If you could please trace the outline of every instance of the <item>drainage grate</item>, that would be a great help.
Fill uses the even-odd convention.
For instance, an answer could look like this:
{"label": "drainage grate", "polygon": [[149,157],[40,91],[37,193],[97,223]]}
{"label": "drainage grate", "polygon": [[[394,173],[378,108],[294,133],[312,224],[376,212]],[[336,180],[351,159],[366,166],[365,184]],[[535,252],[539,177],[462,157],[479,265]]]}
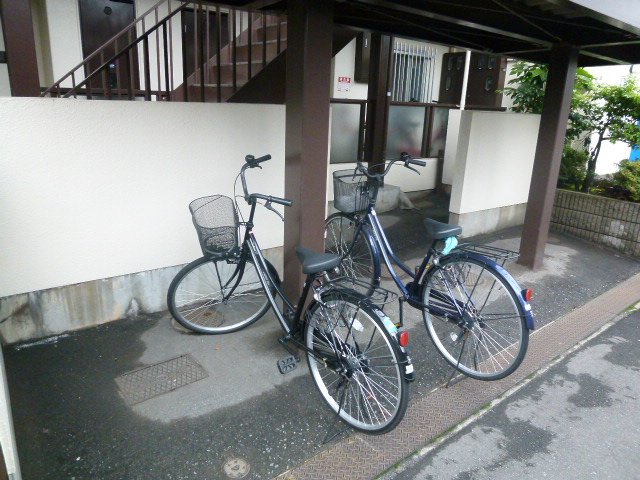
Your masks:
{"label": "drainage grate", "polygon": [[134,405],[202,379],[208,377],[208,374],[190,355],[186,354],[175,358],[126,373],[115,379],[121,394],[128,405]]}

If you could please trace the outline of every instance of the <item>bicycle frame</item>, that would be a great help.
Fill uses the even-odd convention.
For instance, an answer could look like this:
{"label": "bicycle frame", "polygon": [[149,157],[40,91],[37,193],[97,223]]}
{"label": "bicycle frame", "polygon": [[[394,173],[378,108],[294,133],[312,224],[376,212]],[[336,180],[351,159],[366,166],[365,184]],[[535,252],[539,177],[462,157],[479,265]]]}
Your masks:
{"label": "bicycle frame", "polygon": [[[312,279],[307,276],[297,308],[293,304],[280,288],[279,282],[272,277],[267,261],[264,256],[252,231],[253,227],[253,220],[257,203],[254,201],[251,205],[251,209],[249,219],[246,223],[246,228],[242,248],[248,248],[250,254],[254,262],[260,280],[265,290],[265,293],[283,330],[288,336],[295,331],[300,325],[300,320],[304,308],[304,304],[312,284]],[[277,306],[277,297],[282,298],[285,313]],[[284,317],[289,317],[293,311],[295,314],[291,320]],[[275,290],[276,296],[271,292]]]}
{"label": "bicycle frame", "polygon": [[[432,292],[433,297],[439,302],[438,306],[424,304],[420,298],[422,291],[421,280],[432,267],[432,259],[435,260],[436,254],[433,243],[417,270],[413,271],[396,256],[391,247],[381,224],[375,211],[375,201],[368,206],[366,215],[359,223],[354,234],[354,239],[360,234],[368,236],[374,259],[374,265],[380,265],[383,260],[391,275],[394,282],[400,290],[402,298],[412,306],[419,309],[427,308],[431,314],[453,318],[462,316],[466,306],[458,301],[455,303],[451,302],[452,295],[448,296],[440,292]],[[511,286],[524,310],[527,327],[531,330],[535,329],[534,321],[530,306],[522,297],[519,286],[511,276],[502,266],[490,259],[471,252],[458,253],[467,258],[473,258],[488,264],[500,273]],[[412,279],[406,285],[400,278],[393,265],[398,267]],[[374,286],[378,286],[381,281],[379,267],[374,282]],[[402,323],[402,314],[399,322]]]}
{"label": "bicycle frame", "polygon": [[[376,264],[381,264],[383,260],[389,271],[393,280],[400,290],[405,300],[412,302],[416,302],[423,306],[418,297],[419,292],[418,283],[422,277],[433,254],[432,248],[430,248],[419,268],[414,272],[395,255],[384,232],[374,208],[371,204],[368,208],[365,221],[361,222],[354,235],[354,239],[359,233],[372,237],[374,241],[368,243],[374,247],[372,253]],[[405,284],[400,278],[394,267],[394,264],[413,279],[409,283]],[[380,283],[380,277],[376,277],[376,284]]]}

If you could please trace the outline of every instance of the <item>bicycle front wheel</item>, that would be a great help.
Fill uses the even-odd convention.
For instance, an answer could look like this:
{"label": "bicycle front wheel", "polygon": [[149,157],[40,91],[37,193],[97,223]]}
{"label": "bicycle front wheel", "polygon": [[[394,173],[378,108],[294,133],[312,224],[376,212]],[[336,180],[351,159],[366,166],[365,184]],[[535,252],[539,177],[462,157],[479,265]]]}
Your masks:
{"label": "bicycle front wheel", "polygon": [[396,340],[388,332],[380,319],[368,304],[356,301],[338,292],[332,292],[323,297],[324,306],[317,303],[308,312],[305,340],[309,368],[314,381],[326,403],[343,421],[355,429],[372,434],[380,434],[390,431],[401,421],[407,408],[409,387],[402,370],[402,355]]}
{"label": "bicycle front wheel", "polygon": [[[376,279],[379,275],[379,263],[377,270],[374,253],[366,234],[361,230],[356,237],[357,222],[354,217],[338,212],[329,216],[325,223],[325,251],[342,257],[337,276],[358,281],[362,283],[357,290],[367,294],[376,286]],[[336,276],[329,272],[330,277]]]}
{"label": "bicycle front wheel", "polygon": [[237,263],[230,263],[226,260],[202,257],[187,265],[179,272],[170,285],[167,302],[170,313],[181,325],[195,332],[211,334],[226,333],[236,331],[256,321],[266,312],[270,305],[252,260],[245,257]]}
{"label": "bicycle front wheel", "polygon": [[422,310],[425,325],[434,344],[447,362],[467,376],[482,380],[497,380],[507,376],[516,370],[524,358],[528,345],[529,334],[523,308],[511,286],[493,266],[474,258],[453,255],[440,260],[440,264],[432,269],[426,277],[423,290],[423,303],[428,307]]}

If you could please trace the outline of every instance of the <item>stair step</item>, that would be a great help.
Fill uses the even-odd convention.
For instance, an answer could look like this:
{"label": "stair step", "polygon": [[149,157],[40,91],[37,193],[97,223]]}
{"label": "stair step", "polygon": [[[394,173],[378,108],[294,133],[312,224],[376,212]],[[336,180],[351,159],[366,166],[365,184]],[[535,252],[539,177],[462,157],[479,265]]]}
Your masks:
{"label": "stair step", "polygon": [[[266,49],[267,62],[268,61],[278,55],[277,42],[273,41],[267,42]],[[248,61],[248,45],[237,45],[236,50],[236,57],[237,61]],[[259,44],[252,43],[251,56],[253,60],[262,58],[262,53],[263,47],[262,43],[257,43]],[[280,53],[286,49],[286,40],[282,40],[281,43]]]}
{"label": "stair step", "polygon": [[[267,24],[266,31],[267,37],[276,38],[278,31],[277,27],[277,23],[272,24]],[[282,22],[281,25],[280,32],[281,36],[286,37],[287,31],[287,26],[286,22]],[[256,30],[256,34],[258,38],[262,38],[264,28],[260,25]]]}

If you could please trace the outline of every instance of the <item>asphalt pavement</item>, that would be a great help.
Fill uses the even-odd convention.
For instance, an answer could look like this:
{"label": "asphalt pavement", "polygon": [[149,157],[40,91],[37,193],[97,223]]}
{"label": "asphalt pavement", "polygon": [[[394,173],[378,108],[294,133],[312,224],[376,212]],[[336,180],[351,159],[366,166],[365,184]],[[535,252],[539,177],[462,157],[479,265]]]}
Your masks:
{"label": "asphalt pavement", "polygon": [[418,480],[437,479],[489,479],[496,480],[520,478],[533,479],[640,479],[640,310],[636,310],[576,347],[570,352],[505,395],[497,402],[465,423],[464,427],[449,434],[402,462],[382,477],[386,480],[414,479]]}

